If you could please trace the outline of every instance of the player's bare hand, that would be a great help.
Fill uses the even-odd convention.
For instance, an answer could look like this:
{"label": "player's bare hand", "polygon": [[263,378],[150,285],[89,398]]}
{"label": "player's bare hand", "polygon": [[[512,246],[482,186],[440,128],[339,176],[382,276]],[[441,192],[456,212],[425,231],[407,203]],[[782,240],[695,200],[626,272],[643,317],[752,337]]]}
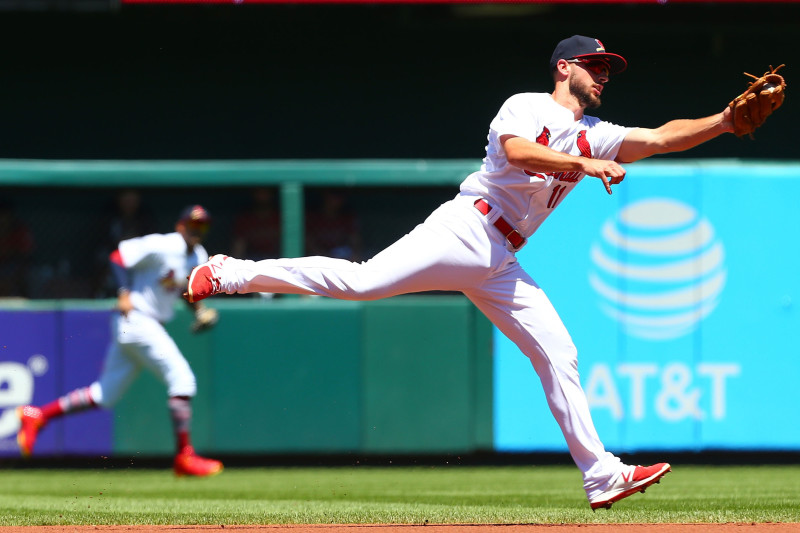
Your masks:
{"label": "player's bare hand", "polygon": [[134,308],[130,298],[130,293],[126,291],[121,291],[118,295],[116,307],[121,314],[126,317],[130,311],[132,311]]}
{"label": "player's bare hand", "polygon": [[587,159],[584,164],[584,172],[588,175],[599,178],[603,181],[604,186],[608,194],[612,194],[611,185],[615,185],[622,182],[626,174],[626,170],[620,165],[614,161],[591,159]]}

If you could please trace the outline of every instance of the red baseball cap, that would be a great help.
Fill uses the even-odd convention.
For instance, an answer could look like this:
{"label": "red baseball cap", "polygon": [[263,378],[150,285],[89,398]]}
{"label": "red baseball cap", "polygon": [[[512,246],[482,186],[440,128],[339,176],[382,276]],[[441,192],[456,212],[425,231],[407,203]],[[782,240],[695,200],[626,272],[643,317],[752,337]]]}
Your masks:
{"label": "red baseball cap", "polygon": [[554,51],[550,61],[550,69],[555,69],[557,62],[561,59],[582,59],[591,60],[593,59],[605,61],[609,66],[609,73],[614,74],[622,72],[627,68],[627,62],[621,55],[606,52],[604,46],[600,40],[594,38],[578,35],[574,35],[559,42]]}

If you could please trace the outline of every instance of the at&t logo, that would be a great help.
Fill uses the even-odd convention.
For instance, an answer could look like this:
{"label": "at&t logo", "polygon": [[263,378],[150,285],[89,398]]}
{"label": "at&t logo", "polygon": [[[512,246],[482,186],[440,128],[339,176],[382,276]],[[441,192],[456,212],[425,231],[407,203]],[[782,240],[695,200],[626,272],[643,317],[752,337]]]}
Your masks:
{"label": "at&t logo", "polygon": [[601,309],[607,316],[620,323],[628,335],[651,340],[663,340],[677,338],[691,333],[699,322],[711,313],[717,306],[726,281],[727,272],[724,262],[724,248],[710,223],[691,206],[669,198],[649,198],[632,204],[621,210],[616,217],[604,223],[599,240],[591,248],[592,268],[589,275],[590,284],[599,296]]}

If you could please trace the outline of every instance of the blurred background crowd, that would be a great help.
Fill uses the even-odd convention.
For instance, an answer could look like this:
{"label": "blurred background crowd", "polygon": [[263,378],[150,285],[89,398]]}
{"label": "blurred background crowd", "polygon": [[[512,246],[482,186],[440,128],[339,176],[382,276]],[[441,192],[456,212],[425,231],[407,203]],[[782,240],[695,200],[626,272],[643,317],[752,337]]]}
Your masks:
{"label": "blurred background crowd", "polygon": [[[172,232],[180,209],[193,202],[207,206],[213,216],[211,229],[204,244],[211,254],[222,253],[256,260],[282,257],[282,221],[279,191],[274,187],[244,187],[207,191],[176,189],[126,187],[116,189],[66,190],[17,189],[2,192],[0,200],[0,298],[109,298],[116,295],[116,287],[108,267],[108,257],[121,240],[153,233]],[[377,252],[422,219],[425,210],[454,194],[453,189],[446,187],[357,189],[338,187],[312,187],[305,190],[304,249],[308,255],[321,255],[360,261]],[[403,198],[415,200],[410,211],[394,204]]]}

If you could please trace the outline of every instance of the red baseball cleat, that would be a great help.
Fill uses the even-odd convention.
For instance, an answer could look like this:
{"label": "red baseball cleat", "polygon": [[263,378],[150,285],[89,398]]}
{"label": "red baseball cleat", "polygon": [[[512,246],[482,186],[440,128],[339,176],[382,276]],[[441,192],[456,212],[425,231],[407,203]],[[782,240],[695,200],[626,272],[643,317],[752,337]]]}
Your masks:
{"label": "red baseball cleat", "polygon": [[19,407],[15,410],[20,421],[20,428],[17,434],[17,442],[22,456],[27,458],[31,456],[39,430],[46,424],[41,410],[37,407],[28,405]]}
{"label": "red baseball cleat", "polygon": [[658,483],[665,474],[671,471],[671,466],[667,463],[660,463],[647,467],[637,466],[631,466],[624,470],[607,489],[597,496],[590,500],[590,505],[593,511],[599,508],[610,509],[613,503],[639,492],[644,493],[646,488],[653,484]]}
{"label": "red baseball cleat", "polygon": [[220,279],[222,264],[229,257],[224,255],[219,254],[213,256],[206,262],[194,268],[188,278],[188,286],[184,297],[188,302],[193,303],[197,302],[220,292]]}
{"label": "red baseball cleat", "polygon": [[223,464],[219,461],[202,457],[196,454],[192,446],[187,446],[175,457],[174,464],[174,471],[176,476],[199,476],[197,477],[212,476],[218,474],[223,470]]}

